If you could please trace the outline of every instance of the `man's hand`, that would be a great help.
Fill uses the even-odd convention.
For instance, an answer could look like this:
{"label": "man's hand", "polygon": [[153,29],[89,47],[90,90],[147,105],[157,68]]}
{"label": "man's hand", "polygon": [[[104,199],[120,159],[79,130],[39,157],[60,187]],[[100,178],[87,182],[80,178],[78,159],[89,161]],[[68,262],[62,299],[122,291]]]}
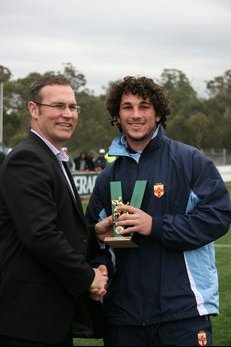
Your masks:
{"label": "man's hand", "polygon": [[142,235],[147,236],[151,234],[152,226],[152,217],[148,214],[142,210],[134,207],[130,205],[124,205],[122,206],[118,206],[117,208],[117,212],[124,211],[128,212],[128,214],[122,214],[118,219],[118,220],[115,225],[117,226],[121,226],[125,227],[125,229],[119,233],[122,235],[127,235],[125,234],[136,232]]}
{"label": "man's hand", "polygon": [[102,301],[103,297],[106,293],[106,289],[108,280],[108,276],[107,269],[105,265],[101,265],[97,268],[93,268],[93,269],[95,272],[95,276],[90,288],[89,293],[89,297],[97,301]]}
{"label": "man's hand", "polygon": [[110,216],[106,218],[99,222],[95,225],[95,230],[97,237],[100,241],[103,241],[105,237],[109,237],[113,236],[113,223],[112,216]]}

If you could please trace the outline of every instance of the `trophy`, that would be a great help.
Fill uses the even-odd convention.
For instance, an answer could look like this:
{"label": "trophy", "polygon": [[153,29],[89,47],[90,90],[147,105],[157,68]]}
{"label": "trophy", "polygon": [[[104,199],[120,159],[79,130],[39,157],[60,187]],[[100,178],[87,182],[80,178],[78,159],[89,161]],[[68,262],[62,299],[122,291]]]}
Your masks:
{"label": "trophy", "polygon": [[[120,233],[125,229],[123,226],[116,226],[116,223],[121,215],[126,214],[128,214],[128,212],[124,210],[118,211],[117,208],[118,206],[122,206],[126,205],[122,202],[122,197],[118,197],[118,199],[116,199],[112,200],[112,206],[113,232],[113,236],[111,237],[106,237],[103,241],[112,247],[116,248],[120,248],[139,247],[130,239],[132,238],[132,234],[121,235]],[[128,202],[127,205],[129,204]]]}
{"label": "trophy", "polygon": [[[121,215],[128,212],[124,210],[118,211],[117,208],[119,206],[125,206],[122,200],[122,188],[121,181],[110,181],[111,201],[112,207],[113,229],[113,237],[105,237],[104,242],[114,248],[134,248],[139,246],[132,240],[133,233],[122,235],[120,233],[122,230],[127,229],[122,226],[117,226],[115,225]],[[130,204],[135,207],[140,208],[143,198],[147,182],[145,179],[141,181],[136,181],[135,184],[131,199]]]}

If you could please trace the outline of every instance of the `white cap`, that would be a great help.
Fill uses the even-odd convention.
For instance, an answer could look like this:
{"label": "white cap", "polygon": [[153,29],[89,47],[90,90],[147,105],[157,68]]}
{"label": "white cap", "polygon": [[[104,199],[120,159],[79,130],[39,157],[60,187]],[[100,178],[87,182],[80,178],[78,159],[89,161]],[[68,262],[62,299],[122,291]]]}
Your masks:
{"label": "white cap", "polygon": [[105,154],[105,152],[106,154],[105,149],[101,148],[99,151],[100,154]]}

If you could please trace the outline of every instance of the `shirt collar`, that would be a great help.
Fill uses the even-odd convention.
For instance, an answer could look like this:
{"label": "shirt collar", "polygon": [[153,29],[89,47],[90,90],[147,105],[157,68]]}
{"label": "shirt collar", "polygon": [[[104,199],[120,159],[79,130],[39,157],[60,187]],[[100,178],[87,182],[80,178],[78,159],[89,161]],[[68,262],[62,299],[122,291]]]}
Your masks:
{"label": "shirt collar", "polygon": [[68,155],[64,152],[59,150],[45,137],[36,131],[37,130],[31,129],[31,133],[32,132],[38,136],[41,140],[43,140],[50,149],[61,163],[63,161],[67,162],[69,159]]}

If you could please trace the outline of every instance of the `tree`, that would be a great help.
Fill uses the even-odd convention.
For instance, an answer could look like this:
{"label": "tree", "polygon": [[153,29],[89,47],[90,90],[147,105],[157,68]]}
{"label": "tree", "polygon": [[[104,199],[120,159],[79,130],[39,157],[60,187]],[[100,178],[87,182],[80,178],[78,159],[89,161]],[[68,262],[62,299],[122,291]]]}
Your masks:
{"label": "tree", "polygon": [[208,81],[206,86],[208,91],[209,99],[205,101],[206,112],[213,121],[214,125],[215,123],[216,135],[211,140],[215,146],[219,149],[226,148],[231,149],[230,137],[231,131],[231,70],[226,70],[222,76],[217,76],[212,80]]}
{"label": "tree", "polygon": [[[195,145],[204,149],[208,149],[212,147],[217,151],[224,147],[231,150],[231,143],[230,139],[231,129],[231,70],[227,70],[224,75],[216,77],[207,83],[207,87],[209,98],[205,99],[197,97],[197,93],[192,87],[187,77],[182,71],[175,69],[164,69],[161,75],[161,82],[167,89],[172,106],[172,115],[168,118],[166,133],[171,137],[189,144]],[[105,101],[107,89],[105,87],[105,94],[97,96],[87,88],[87,83],[84,75],[80,72],[70,63],[65,63],[62,72],[49,71],[45,73],[57,74],[61,73],[71,80],[77,94],[77,101],[81,108],[78,126],[74,133],[74,135],[67,144],[70,153],[76,155],[82,150],[97,152],[99,148],[103,147],[107,150],[112,138],[118,135],[118,131],[117,127],[112,127],[105,106]],[[4,142],[8,147],[12,147],[26,136],[30,125],[27,113],[28,90],[31,83],[41,75],[37,72],[33,72],[24,78],[12,80],[10,75],[9,81],[4,82]]]}
{"label": "tree", "polygon": [[68,79],[69,79],[76,92],[78,92],[80,91],[83,86],[84,88],[86,84],[86,80],[84,75],[77,70],[76,69],[71,63],[66,63],[65,62],[63,71],[58,73],[64,74],[63,75]]}
{"label": "tree", "polygon": [[203,113],[197,113],[193,114],[187,119],[187,123],[191,132],[191,143],[199,149],[206,148],[206,147],[208,143],[208,137],[210,133],[210,130],[212,126],[212,123],[208,117]]}
{"label": "tree", "polygon": [[231,98],[231,69],[226,71],[225,71],[223,76],[218,76],[216,77],[212,80],[208,81],[206,85],[208,92],[211,97],[223,96],[229,99]]}
{"label": "tree", "polygon": [[6,82],[10,79],[12,75],[10,70],[8,68],[1,65],[0,66],[0,83]]}
{"label": "tree", "polygon": [[74,135],[68,144],[70,151],[74,153],[74,157],[75,156],[82,151],[98,152],[99,148],[103,147],[107,149],[113,137],[118,134],[118,129],[111,126],[108,116],[105,109],[104,102],[105,96],[99,96],[89,95],[84,92],[78,94],[78,102],[81,107],[81,112],[79,116],[78,125],[75,131]]}
{"label": "tree", "polygon": [[29,87],[32,82],[40,76],[40,74],[35,72],[34,73],[30,73],[27,77],[14,80],[8,82],[5,87],[6,93],[5,102],[4,127],[5,141],[8,146],[12,147],[25,137],[28,131],[29,127],[29,119],[27,115],[27,104],[29,96],[28,93]]}
{"label": "tree", "polygon": [[[4,127],[5,141],[8,146],[12,147],[22,139],[26,136],[30,125],[29,123],[29,119],[26,115],[27,113],[28,91],[32,82],[36,79],[42,75],[35,72],[31,72],[27,77],[15,80],[9,81],[6,85],[5,109],[4,112],[5,115],[4,120]],[[50,71],[44,73],[47,74],[58,74],[60,73],[66,76],[71,82],[76,92],[85,87],[86,81],[84,75],[77,71],[73,65],[67,62],[64,66],[64,70],[60,72]]]}
{"label": "tree", "polygon": [[169,97],[171,104],[172,113],[172,117],[183,115],[185,117],[191,116],[189,110],[194,112],[200,110],[200,102],[195,91],[191,85],[186,75],[182,71],[175,69],[164,69],[161,75],[161,83],[164,85],[168,92]]}

